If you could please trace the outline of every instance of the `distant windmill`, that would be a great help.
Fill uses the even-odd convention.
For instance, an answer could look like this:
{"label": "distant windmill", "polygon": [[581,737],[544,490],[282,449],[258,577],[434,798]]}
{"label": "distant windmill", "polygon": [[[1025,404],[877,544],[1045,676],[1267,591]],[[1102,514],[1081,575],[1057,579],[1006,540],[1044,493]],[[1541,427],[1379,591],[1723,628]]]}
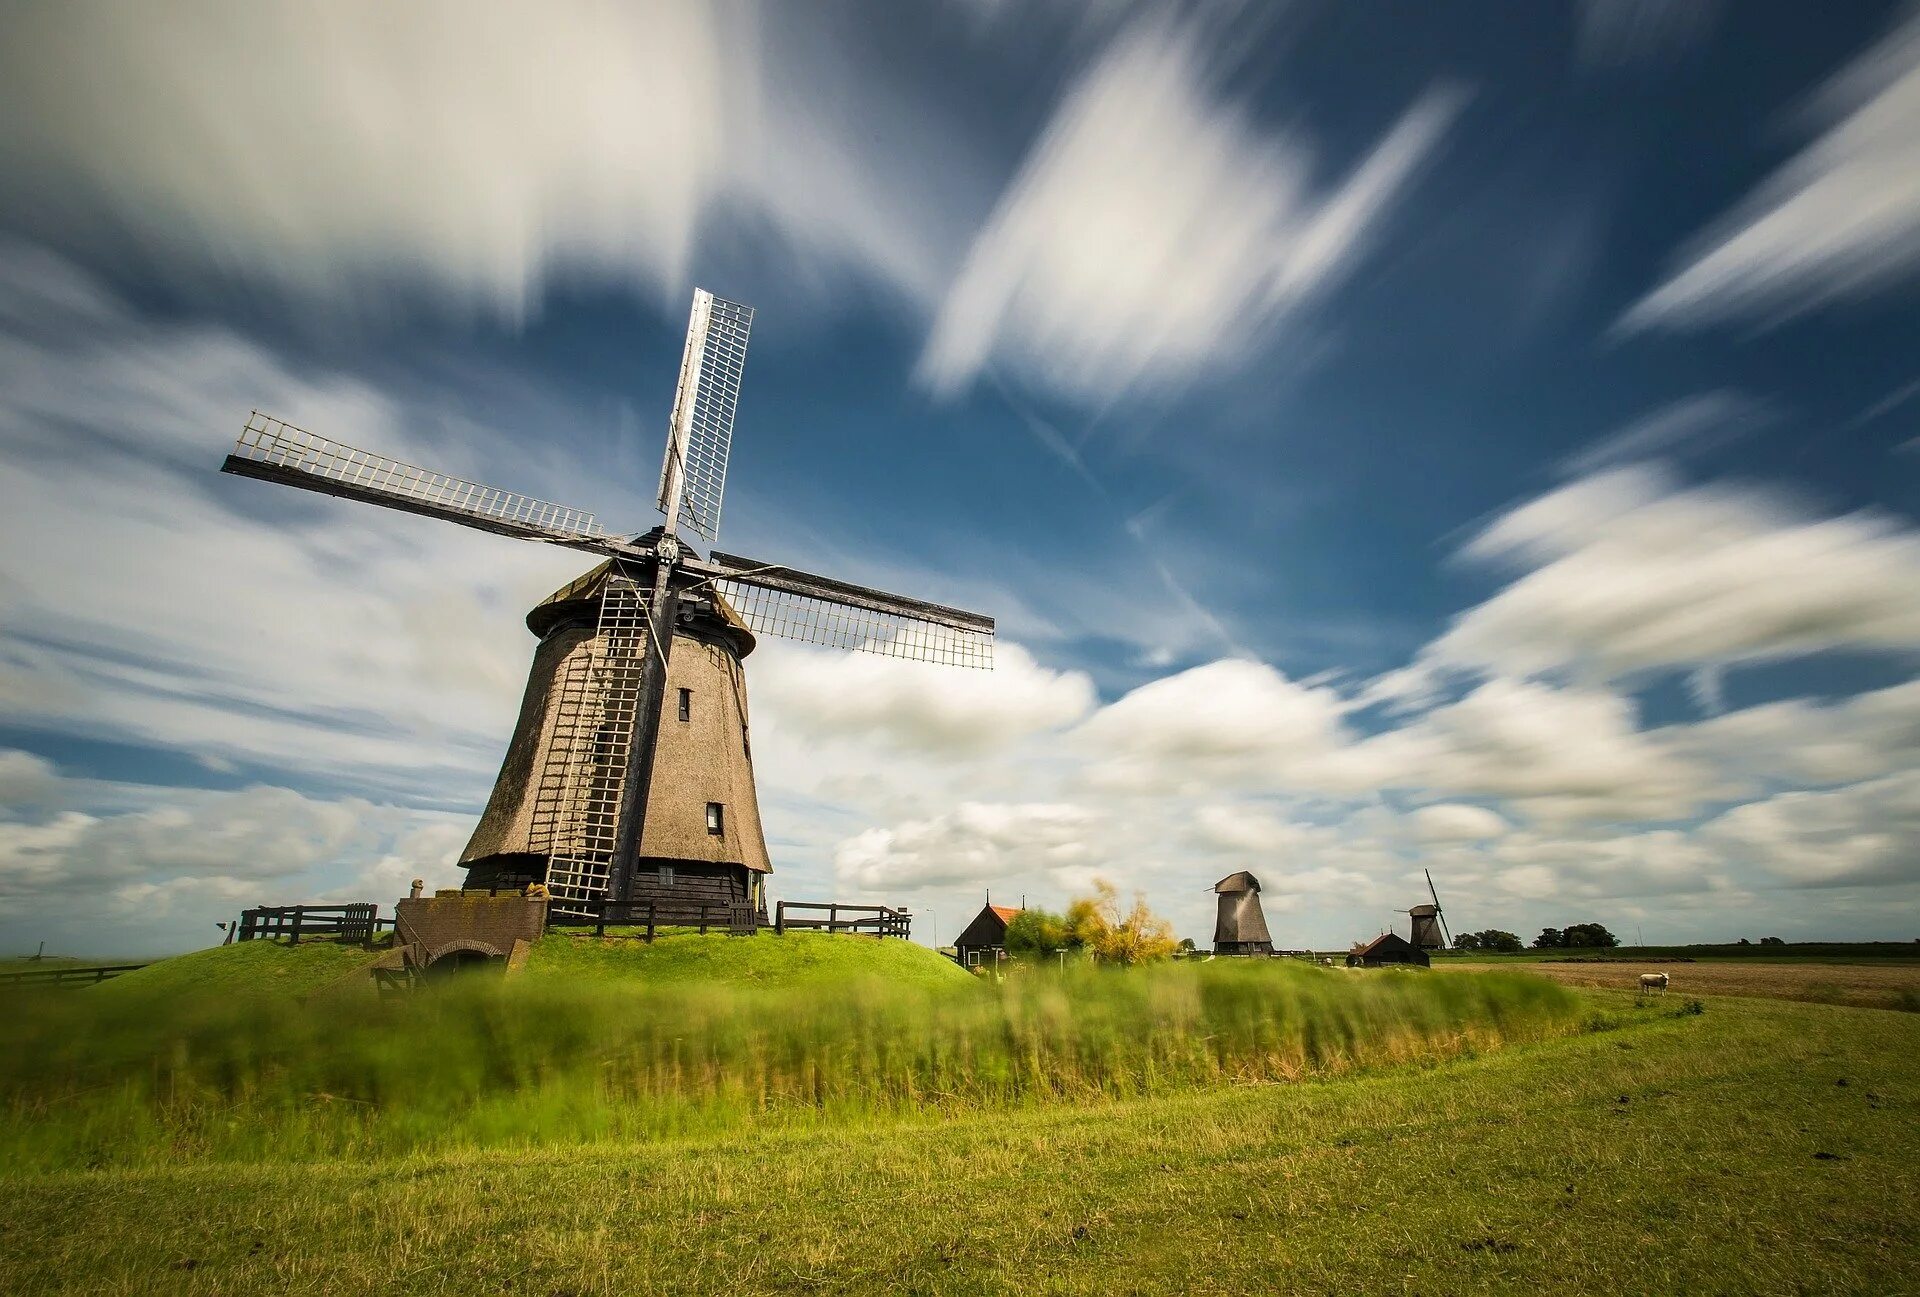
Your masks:
{"label": "distant windmill", "polygon": [[[991,669],[994,623],[989,617],[869,589],[776,564],[713,552],[703,559],[678,538],[682,526],[711,542],[716,539],[734,419],[752,316],[751,309],[696,289],[657,495],[665,524],[639,535],[608,533],[591,514],[417,468],[325,439],[255,411],[222,471],[425,515],[505,536],[588,551],[607,559],[542,602],[526,618],[539,640],[518,722],[487,807],[462,857],[470,888],[546,884],[557,905],[603,899],[664,901],[663,913],[708,902],[765,911],[762,877],[770,868],[754,789],[742,660],[755,646],[754,632],[927,662]],[[663,708],[671,692],[675,720],[663,727]]]}
{"label": "distant windmill", "polygon": [[1223,878],[1212,888],[1218,895],[1214,948],[1216,955],[1264,955],[1273,953],[1272,942],[1259,899],[1260,883],[1251,872],[1240,871]]}
{"label": "distant windmill", "polygon": [[1423,950],[1451,948],[1451,938],[1429,869],[1424,871],[1433,903],[1416,905],[1408,912],[1411,920],[1411,944]]}

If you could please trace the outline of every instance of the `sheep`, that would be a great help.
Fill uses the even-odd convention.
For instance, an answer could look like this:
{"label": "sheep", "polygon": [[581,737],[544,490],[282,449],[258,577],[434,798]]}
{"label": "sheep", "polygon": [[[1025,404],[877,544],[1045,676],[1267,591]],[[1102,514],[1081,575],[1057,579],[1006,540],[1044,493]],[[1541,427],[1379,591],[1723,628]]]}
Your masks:
{"label": "sheep", "polygon": [[1669,985],[1669,975],[1665,972],[1657,973],[1642,973],[1639,978],[1639,986],[1643,992],[1657,989],[1664,991]]}

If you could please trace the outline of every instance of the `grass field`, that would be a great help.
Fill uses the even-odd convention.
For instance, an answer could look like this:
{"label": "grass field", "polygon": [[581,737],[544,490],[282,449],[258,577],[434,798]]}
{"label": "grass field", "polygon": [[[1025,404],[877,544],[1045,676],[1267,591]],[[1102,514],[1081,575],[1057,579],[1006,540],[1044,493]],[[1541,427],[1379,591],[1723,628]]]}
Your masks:
{"label": "grass field", "polygon": [[861,1123],[837,1131],[742,1132],[722,1138],[275,1164],[212,1164],[9,1176],[0,1215],[0,1288],[11,1293],[540,1293],[896,1291],[930,1293],[1416,1292],[1903,1293],[1920,1285],[1913,1207],[1920,1192],[1920,1017],[1830,1006],[1715,998],[1701,1015],[1633,1009],[1630,997],[1588,993],[1625,1024],[1450,1063],[1305,1084],[1234,1086],[1128,1102]]}
{"label": "grass field", "polygon": [[1463,958],[1446,960],[1445,968],[1511,971],[1517,966],[1570,986],[1632,990],[1643,972],[1667,972],[1670,978],[1669,995],[1724,995],[1762,997],[1920,1012],[1920,963],[1888,960],[1846,964],[1820,959],[1785,960],[1735,959],[1676,963],[1657,961],[1554,962],[1538,961],[1518,965],[1505,959],[1478,961]]}
{"label": "grass field", "polygon": [[[0,1017],[0,1293],[537,1293],[897,1291],[927,1293],[1556,1292],[1920,1293],[1920,1015],[1749,997],[1794,990],[1756,963],[1734,997],[1682,985],[1662,997],[1566,988],[1510,970],[1347,973],[1282,964],[1197,966],[1076,978],[889,985],[845,974],[881,942],[829,944],[780,968],[780,948],[626,943],[545,947],[548,974],[383,1007],[327,1000],[290,1014],[286,986],[332,973],[324,951],[245,956],[278,971],[275,996],[235,996],[221,960],[198,966],[216,992],[186,1014],[122,987],[15,999]],[[616,951],[661,961],[652,978],[634,978]],[[1534,971],[1618,975],[1616,966],[1551,965]]]}

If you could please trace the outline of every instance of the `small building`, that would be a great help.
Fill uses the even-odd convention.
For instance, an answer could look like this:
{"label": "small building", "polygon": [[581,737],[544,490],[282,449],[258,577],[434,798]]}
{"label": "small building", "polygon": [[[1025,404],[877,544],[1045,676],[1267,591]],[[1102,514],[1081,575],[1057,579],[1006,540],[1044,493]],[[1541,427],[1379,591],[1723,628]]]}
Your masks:
{"label": "small building", "polygon": [[955,957],[963,968],[994,967],[1005,953],[1005,937],[1008,924],[1022,911],[1018,908],[993,905],[989,903],[980,911],[955,940]]}
{"label": "small building", "polygon": [[1214,948],[1215,955],[1272,955],[1273,947],[1259,898],[1260,882],[1251,872],[1242,871],[1230,875],[1216,883],[1213,889],[1218,895]]}
{"label": "small building", "polygon": [[1395,934],[1389,931],[1368,942],[1356,945],[1348,955],[1346,961],[1348,967],[1376,967],[1409,964],[1425,967],[1431,965],[1427,952]]}

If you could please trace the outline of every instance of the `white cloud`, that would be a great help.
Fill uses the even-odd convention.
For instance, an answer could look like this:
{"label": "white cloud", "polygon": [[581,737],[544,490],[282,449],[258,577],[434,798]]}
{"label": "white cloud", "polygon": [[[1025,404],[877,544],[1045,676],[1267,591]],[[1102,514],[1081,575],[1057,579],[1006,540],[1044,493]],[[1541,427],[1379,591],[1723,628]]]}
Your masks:
{"label": "white cloud", "polygon": [[964,803],[949,813],[934,818],[867,830],[842,843],[834,855],[835,871],[840,880],[861,890],[883,892],[905,886],[929,887],[1041,876],[1054,885],[1064,878],[1078,878],[1094,858],[1091,842],[1096,830],[1096,816],[1077,805],[1054,803],[1013,804]]}
{"label": "white cloud", "polygon": [[0,507],[8,543],[0,548],[0,716],[13,725],[164,745],[216,762],[256,762],[445,794],[451,782],[477,796],[498,759],[533,646],[514,614],[582,568],[584,559],[536,546],[504,544],[425,520],[233,481],[214,472],[235,426],[253,404],[285,409],[341,437],[367,431],[384,449],[459,469],[497,459],[543,467],[498,435],[464,427],[427,447],[388,395],[347,380],[297,378],[272,355],[218,330],[141,325],[82,276],[0,248],[0,288],[31,277],[41,300],[81,303],[78,315],[39,317],[32,330],[0,337]]}
{"label": "white cloud", "polygon": [[1158,23],[1141,21],[1123,33],[1071,89],[974,243],[937,316],[918,373],[937,393],[961,390],[993,360],[1069,395],[1105,402],[1127,389],[1183,383],[1246,352],[1264,327],[1302,307],[1347,272],[1418,165],[1428,156],[1458,111],[1460,95],[1438,89],[1417,102],[1341,185],[1329,192],[1315,192],[1311,149],[1302,138],[1261,130],[1240,107],[1219,101],[1198,39]]}
{"label": "white cloud", "polygon": [[767,639],[751,660],[755,706],[775,715],[781,728],[805,739],[871,741],[929,752],[975,753],[995,750],[1022,737],[1072,724],[1093,708],[1095,697],[1091,681],[1083,673],[1053,671],[1040,666],[1022,646],[1004,641],[996,646],[993,671],[938,666],[865,654],[806,649]]}
{"label": "white cloud", "polygon": [[1641,733],[1632,701],[1606,690],[1557,688],[1540,683],[1498,677],[1414,722],[1365,741],[1354,751],[1352,767],[1375,786],[1397,787],[1440,796],[1479,796],[1505,799],[1529,817],[1555,823],[1678,819],[1692,814],[1702,803],[1723,792],[1723,781],[1710,767],[1677,754]]}
{"label": "white cloud", "polygon": [[1702,838],[1719,846],[1731,860],[1757,865],[1789,885],[1810,888],[1920,883],[1920,771],[1906,770],[1895,776],[1825,792],[1794,791],[1733,808],[1702,828]]}
{"label": "white cloud", "polygon": [[29,752],[0,749],[0,808],[31,806],[42,803],[54,795],[59,783],[58,776],[51,763]]}
{"label": "white cloud", "polygon": [[711,230],[760,221],[790,256],[854,264],[915,297],[931,293],[938,258],[925,240],[946,224],[898,165],[887,179],[863,158],[884,151],[877,138],[911,115],[868,99],[879,80],[807,60],[779,10],[741,3],[687,4],[664,0],[586,0],[561,6],[499,0],[480,9],[450,0],[393,6],[364,0],[301,0],[260,6],[191,0],[161,9],[141,3],[35,4],[9,14],[10,38],[0,45],[0,163],[16,181],[32,176],[37,205],[15,200],[55,233],[72,207],[93,207],[154,247],[156,260],[245,273],[338,306],[356,306],[400,284],[522,315],[552,278],[583,273],[628,280],[665,298],[678,298]]}
{"label": "white cloud", "polygon": [[1077,731],[1076,745],[1095,760],[1088,777],[1098,786],[1137,791],[1168,791],[1238,782],[1268,787],[1304,773],[1348,741],[1340,720],[1347,704],[1330,688],[1301,685],[1266,664],[1240,659],[1223,659],[1145,684],[1097,712]]}
{"label": "white cloud", "polygon": [[1920,767],[1920,680],[1835,700],[1789,699],[1728,713],[1695,724],[1674,726],[1654,731],[1651,737],[1673,749],[1713,761],[1722,767],[1760,780],[1825,785],[1857,782]]}
{"label": "white cloud", "polygon": [[1503,836],[1512,826],[1498,814],[1484,807],[1453,803],[1444,803],[1419,808],[1409,816],[1416,838],[1429,843],[1482,841]]}
{"label": "white cloud", "polygon": [[1688,250],[1670,276],[1624,315],[1620,328],[1690,327],[1749,316],[1773,322],[1835,302],[1864,297],[1909,280],[1920,267],[1920,17],[1911,16],[1825,88],[1816,103],[1816,120],[1831,124],[1827,132],[1774,175]]}
{"label": "white cloud", "polygon": [[1778,417],[1769,403],[1734,389],[1721,389],[1688,396],[1649,412],[1610,433],[1568,459],[1563,466],[1570,475],[1584,475],[1624,463],[1720,448],[1773,422]]}
{"label": "white cloud", "polygon": [[1758,493],[1721,487],[1678,490],[1653,469],[1622,469],[1569,485],[1504,515],[1467,547],[1469,557],[1525,564],[1533,570],[1456,620],[1423,654],[1424,663],[1522,675],[1566,669],[1605,679],[1651,669],[1785,658],[1836,649],[1904,652],[1920,647],[1920,535],[1891,517],[1865,512],[1819,519]]}

